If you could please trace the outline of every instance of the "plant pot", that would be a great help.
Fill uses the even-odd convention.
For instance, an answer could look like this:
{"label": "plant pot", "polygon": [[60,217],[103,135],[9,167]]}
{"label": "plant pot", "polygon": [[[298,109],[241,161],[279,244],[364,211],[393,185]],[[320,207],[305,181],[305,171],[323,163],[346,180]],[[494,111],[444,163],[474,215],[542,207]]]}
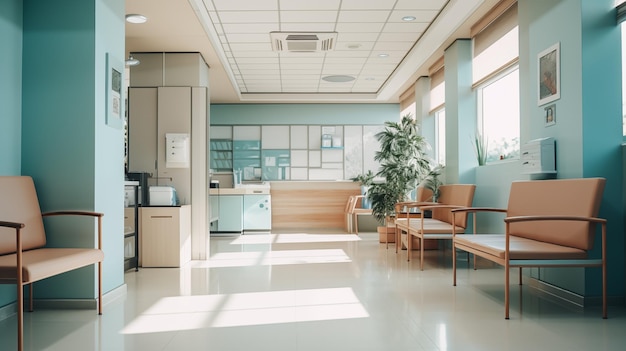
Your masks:
{"label": "plant pot", "polygon": [[395,243],[395,227],[386,226],[379,226],[378,225],[377,230],[379,234],[379,242],[382,243]]}

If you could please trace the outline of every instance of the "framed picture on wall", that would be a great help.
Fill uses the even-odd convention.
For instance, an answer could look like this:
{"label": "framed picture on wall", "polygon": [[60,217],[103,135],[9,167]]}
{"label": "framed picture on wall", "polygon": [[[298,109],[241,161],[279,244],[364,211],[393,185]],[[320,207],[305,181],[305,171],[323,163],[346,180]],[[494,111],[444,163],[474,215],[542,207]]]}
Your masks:
{"label": "framed picture on wall", "polygon": [[556,123],[556,106],[555,104],[551,104],[544,107],[544,123],[546,127],[548,126],[555,125]]}
{"label": "framed picture on wall", "polygon": [[556,100],[560,98],[560,43],[556,43],[538,54],[538,105],[540,106]]}
{"label": "framed picture on wall", "polygon": [[106,99],[105,106],[105,114],[106,124],[114,128],[121,129],[123,125],[123,111],[122,80],[123,64],[121,60],[115,60],[111,54],[107,53],[106,56],[106,82],[105,93]]}

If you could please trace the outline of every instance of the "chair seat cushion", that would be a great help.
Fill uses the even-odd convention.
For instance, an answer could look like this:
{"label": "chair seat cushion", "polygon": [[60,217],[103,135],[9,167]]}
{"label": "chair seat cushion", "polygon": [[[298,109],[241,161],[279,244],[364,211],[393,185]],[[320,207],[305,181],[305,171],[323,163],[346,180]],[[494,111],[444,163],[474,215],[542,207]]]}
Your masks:
{"label": "chair seat cushion", "polygon": [[[43,248],[23,252],[23,283],[33,282],[95,263],[100,262],[104,259],[104,254],[101,250],[85,248]],[[16,280],[16,254],[0,255],[0,280]]]}
{"label": "chair seat cushion", "polygon": [[[514,260],[551,259],[549,260],[562,259],[583,259],[587,258],[586,251],[580,249],[553,244],[524,238],[511,236],[509,245],[510,253],[510,259]],[[505,235],[501,234],[476,234],[474,235],[463,235],[455,237],[455,246],[461,248],[466,247],[474,249],[502,259],[505,259]]]}

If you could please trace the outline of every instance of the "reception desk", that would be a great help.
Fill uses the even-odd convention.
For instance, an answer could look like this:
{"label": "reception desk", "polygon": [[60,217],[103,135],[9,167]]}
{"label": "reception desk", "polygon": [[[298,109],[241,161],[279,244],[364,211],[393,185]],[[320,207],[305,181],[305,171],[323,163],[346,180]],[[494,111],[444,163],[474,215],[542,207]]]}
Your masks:
{"label": "reception desk", "polygon": [[307,228],[332,229],[344,229],[345,223],[344,208],[349,196],[360,194],[360,184],[352,181],[278,181],[271,183],[272,207],[272,230],[294,230]]}

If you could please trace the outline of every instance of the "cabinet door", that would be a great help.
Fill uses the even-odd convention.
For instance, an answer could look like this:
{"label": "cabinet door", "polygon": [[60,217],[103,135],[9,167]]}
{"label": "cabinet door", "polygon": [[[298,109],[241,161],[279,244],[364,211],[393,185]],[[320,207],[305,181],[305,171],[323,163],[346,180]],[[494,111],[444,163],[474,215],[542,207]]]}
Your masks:
{"label": "cabinet door", "polygon": [[157,88],[129,88],[129,118],[128,131],[129,153],[128,161],[129,163],[129,171],[134,172],[147,172],[156,176],[157,172],[156,166],[157,154]]}
{"label": "cabinet door", "polygon": [[244,215],[243,230],[271,230],[271,199],[270,195],[244,195]]}
{"label": "cabinet door", "polygon": [[142,265],[145,267],[178,267],[180,264],[179,237],[180,229],[180,223],[179,208],[173,207],[142,207],[142,223],[141,227],[142,233]]}
{"label": "cabinet door", "polygon": [[241,232],[243,229],[243,195],[219,195],[219,208],[218,231],[223,232]]}

